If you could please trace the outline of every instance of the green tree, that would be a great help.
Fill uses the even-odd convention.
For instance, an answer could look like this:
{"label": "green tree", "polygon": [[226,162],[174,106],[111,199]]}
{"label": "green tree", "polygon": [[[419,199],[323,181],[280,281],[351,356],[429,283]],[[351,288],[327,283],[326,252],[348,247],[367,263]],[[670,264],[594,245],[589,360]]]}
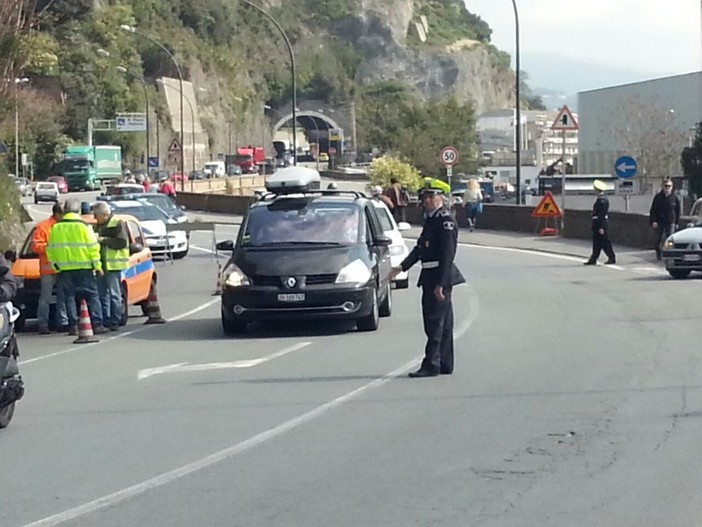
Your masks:
{"label": "green tree", "polygon": [[390,156],[383,156],[373,160],[369,170],[369,177],[372,185],[378,185],[384,188],[388,188],[391,183],[391,179],[394,178],[401,184],[413,191],[417,189],[421,183],[421,177],[416,168],[396,157]]}

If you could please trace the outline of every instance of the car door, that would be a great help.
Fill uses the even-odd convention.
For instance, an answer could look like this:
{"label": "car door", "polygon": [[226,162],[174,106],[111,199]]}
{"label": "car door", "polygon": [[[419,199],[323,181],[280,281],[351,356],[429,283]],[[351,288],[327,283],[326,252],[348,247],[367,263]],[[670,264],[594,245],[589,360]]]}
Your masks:
{"label": "car door", "polygon": [[133,249],[135,245],[141,246],[141,250],[133,253],[130,249],[130,265],[128,270],[123,275],[127,284],[129,303],[130,305],[139,302],[148,298],[154,273],[154,267],[150,249],[147,247],[143,233],[139,224],[134,219],[126,220],[128,228],[130,240],[130,244]]}
{"label": "car door", "polygon": [[386,237],[383,231],[374,206],[367,203],[364,207],[367,226],[370,233],[370,237],[367,241],[373,259],[377,264],[378,281],[380,287],[380,291],[389,291],[389,285],[388,276],[391,270],[390,254],[388,246],[380,246],[373,242],[377,239]]}

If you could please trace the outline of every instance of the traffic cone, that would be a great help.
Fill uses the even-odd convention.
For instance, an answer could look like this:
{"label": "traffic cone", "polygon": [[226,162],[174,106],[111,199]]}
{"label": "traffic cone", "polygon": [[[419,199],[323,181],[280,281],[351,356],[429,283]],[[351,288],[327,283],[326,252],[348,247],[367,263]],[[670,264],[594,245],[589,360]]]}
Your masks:
{"label": "traffic cone", "polygon": [[222,267],[220,262],[218,261],[217,275],[216,286],[215,291],[212,296],[220,296],[222,293],[222,284],[221,280],[222,274]]}
{"label": "traffic cone", "polygon": [[92,343],[100,341],[94,335],[86,300],[82,298],[81,302],[78,329],[78,338],[72,342],[75,344],[86,343]]}
{"label": "traffic cone", "polygon": [[144,325],[158,324],[165,324],[166,320],[162,317],[159,304],[157,291],[156,282],[152,282],[149,296],[145,310],[148,318]]}

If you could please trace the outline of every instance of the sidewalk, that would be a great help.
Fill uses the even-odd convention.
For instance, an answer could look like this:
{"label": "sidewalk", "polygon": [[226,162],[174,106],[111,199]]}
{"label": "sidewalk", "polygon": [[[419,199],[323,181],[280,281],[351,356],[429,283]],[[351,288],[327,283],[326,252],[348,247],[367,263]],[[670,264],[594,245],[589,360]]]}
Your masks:
{"label": "sidewalk", "polygon": [[[567,239],[559,237],[541,237],[530,234],[496,231],[485,231],[477,230],[472,232],[462,228],[459,232],[459,243],[486,246],[500,247],[531,250],[548,253],[561,254],[581,258],[585,261],[591,255],[591,242],[577,239]],[[656,260],[655,251],[614,245],[618,264],[639,266],[646,265],[663,266]],[[413,240],[417,238],[421,232],[421,227],[415,227],[403,233],[405,238]],[[601,257],[602,264],[606,258],[603,253]]]}

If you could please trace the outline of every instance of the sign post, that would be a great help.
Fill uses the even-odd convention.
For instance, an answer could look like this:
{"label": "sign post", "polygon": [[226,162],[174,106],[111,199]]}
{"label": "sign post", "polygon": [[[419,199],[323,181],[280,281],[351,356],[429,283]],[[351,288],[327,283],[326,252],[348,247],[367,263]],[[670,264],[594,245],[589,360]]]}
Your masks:
{"label": "sign post", "polygon": [[562,214],[561,221],[561,228],[564,229],[564,222],[566,203],[566,151],[567,141],[566,135],[568,131],[578,131],[579,127],[570,109],[566,105],[562,107],[552,125],[551,130],[562,132],[562,155],[561,160],[562,166],[561,189],[561,210]]}
{"label": "sign post", "polygon": [[629,156],[623,156],[616,160],[614,165],[615,173],[620,179],[617,183],[616,188],[616,195],[623,195],[625,200],[625,211],[630,213],[630,195],[638,192],[638,185],[635,185],[635,181],[625,181],[634,178],[638,171],[638,165],[635,159]]}
{"label": "sign post", "polygon": [[[456,148],[451,146],[447,146],[442,149],[440,153],[440,161],[445,165],[447,177],[447,181],[450,189],[452,189],[452,172],[453,166],[457,164],[460,156]],[[449,201],[451,204],[451,195],[449,195]]]}

